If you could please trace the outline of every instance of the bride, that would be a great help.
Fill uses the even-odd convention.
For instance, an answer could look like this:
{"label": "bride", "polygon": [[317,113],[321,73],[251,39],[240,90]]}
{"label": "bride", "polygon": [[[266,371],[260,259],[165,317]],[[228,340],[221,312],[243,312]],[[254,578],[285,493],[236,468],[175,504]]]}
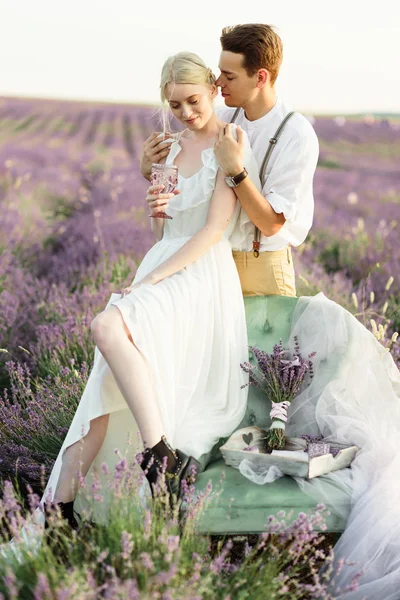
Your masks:
{"label": "bride", "polygon": [[[44,491],[41,505],[34,514],[34,520],[46,529],[51,508],[58,507],[67,524],[78,530],[79,524],[74,515],[74,505],[80,486],[80,475],[87,477],[95,470],[100,471],[104,461],[110,466],[116,446],[122,453],[137,452],[152,493],[162,465],[166,466],[168,490],[171,502],[179,494],[181,481],[200,468],[199,458],[208,453],[220,438],[231,434],[244,416],[247,400],[246,377],[239,364],[247,359],[247,333],[242,292],[229,238],[235,227],[241,206],[215,159],[214,144],[220,128],[225,125],[214,112],[213,100],[217,94],[214,75],[197,55],[182,51],[165,62],[161,75],[161,96],[185,128],[172,145],[166,162],[179,166],[178,189],[174,194],[161,194],[156,186],[149,187],[148,195],[159,198],[151,212],[156,215],[164,196],[170,202],[168,211],[173,219],[152,219],[158,240],[143,259],[131,285],[120,294],[112,294],[106,309],[94,319],[91,328],[96,345],[93,369]],[[244,149],[243,162],[255,184],[259,187],[258,170],[246,136],[239,130]],[[231,132],[237,137],[234,125]]]}

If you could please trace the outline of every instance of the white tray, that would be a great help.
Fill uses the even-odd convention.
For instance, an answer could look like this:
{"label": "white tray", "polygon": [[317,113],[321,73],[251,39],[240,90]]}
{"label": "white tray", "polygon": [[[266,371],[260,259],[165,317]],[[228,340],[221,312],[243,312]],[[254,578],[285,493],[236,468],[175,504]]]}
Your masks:
{"label": "white tray", "polygon": [[251,452],[243,450],[246,445],[242,435],[252,433],[254,437],[249,445],[263,448],[266,431],[256,426],[249,426],[235,431],[220,449],[226,464],[238,469],[241,461],[245,459],[249,460],[253,463],[255,470],[264,470],[270,465],[274,465],[287,475],[296,476],[310,479],[315,477],[350,466],[360,448],[356,446],[345,446],[338,444],[331,444],[332,447],[340,449],[335,458],[331,453],[309,459],[307,452],[302,451],[306,446],[306,442],[301,438],[288,438],[284,450],[280,451],[274,451],[270,454],[263,452]]}

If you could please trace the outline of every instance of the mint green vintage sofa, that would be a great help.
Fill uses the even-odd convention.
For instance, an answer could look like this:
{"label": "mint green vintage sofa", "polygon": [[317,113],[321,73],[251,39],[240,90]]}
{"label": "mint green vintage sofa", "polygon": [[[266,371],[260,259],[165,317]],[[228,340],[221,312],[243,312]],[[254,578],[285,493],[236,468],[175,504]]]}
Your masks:
{"label": "mint green vintage sofa", "polygon": [[[225,440],[221,439],[208,455],[203,455],[200,460],[205,470],[199,474],[196,484],[196,490],[204,490],[211,479],[214,490],[223,488],[219,498],[211,501],[206,510],[202,512],[198,525],[199,531],[213,535],[238,534],[251,534],[263,532],[269,515],[275,515],[279,510],[293,511],[293,520],[301,510],[306,512],[315,508],[316,502],[301,491],[294,479],[286,475],[270,484],[258,485],[249,481],[236,469],[225,464],[219,449]],[[271,352],[275,343],[282,339],[284,343],[288,340],[292,315],[298,298],[279,296],[249,297],[244,298],[249,341],[250,344]],[[244,418],[238,428],[255,425],[265,428],[269,426],[270,421],[269,416],[270,405],[262,391],[250,385],[247,410]],[[342,532],[345,525],[344,519],[332,514],[327,518],[326,525],[329,532]],[[343,506],[347,506],[348,500],[333,486],[326,482],[329,494],[335,495]],[[225,478],[222,484],[219,483],[224,470]],[[250,362],[255,363],[250,352]]]}

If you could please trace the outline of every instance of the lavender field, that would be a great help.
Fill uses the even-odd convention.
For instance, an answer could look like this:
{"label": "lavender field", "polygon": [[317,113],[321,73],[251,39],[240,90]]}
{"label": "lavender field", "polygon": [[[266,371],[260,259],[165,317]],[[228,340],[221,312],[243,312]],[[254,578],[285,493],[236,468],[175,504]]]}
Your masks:
{"label": "lavender field", "polygon": [[[36,482],[40,463],[51,466],[78,400],[94,354],[88,326],[93,316],[103,308],[110,294],[129,283],[141,258],[154,242],[144,199],[147,184],[139,172],[139,157],[144,139],[160,127],[156,111],[150,107],[60,101],[1,98],[0,103],[0,192],[1,210],[0,233],[0,387],[4,389],[0,413],[1,473],[9,472],[19,455],[19,474]],[[320,291],[353,312],[391,352],[400,367],[400,346],[395,334],[400,328],[400,170],[400,122],[374,118],[314,117],[310,115],[320,141],[320,159],[315,178],[315,221],[307,240],[295,253],[298,295],[312,295]],[[47,412],[46,419],[40,418],[45,407],[55,406],[61,410]],[[32,431],[40,432],[43,442],[33,441]]]}
{"label": "lavender field", "polygon": [[[42,462],[51,464],[78,398],[94,353],[88,326],[94,315],[103,308],[110,294],[129,283],[141,258],[154,242],[144,199],[147,186],[139,171],[139,157],[144,139],[160,127],[156,111],[150,107],[72,102],[2,98],[0,102],[0,192],[1,210],[0,233],[0,385],[4,389],[0,430],[3,461],[0,470],[7,471],[18,454],[27,458],[27,473]],[[308,117],[313,123],[320,141],[320,160],[315,179],[315,218],[313,227],[305,243],[295,251],[298,295],[312,295],[321,291],[353,312],[390,350],[400,366],[400,348],[395,332],[400,329],[400,170],[400,122],[370,118]],[[47,440],[51,426],[52,435],[57,431],[49,453],[32,441],[31,431],[38,429]],[[54,405],[56,401],[63,417],[40,419],[41,410],[32,407]],[[19,399],[10,410],[10,393]],[[28,411],[27,401],[34,401]]]}
{"label": "lavender field", "polygon": [[[20,485],[28,484],[38,493],[53,464],[77,406],[90,369],[94,350],[89,328],[93,316],[104,308],[110,294],[129,284],[142,257],[154,242],[144,198],[147,186],[138,169],[143,140],[160,127],[156,112],[152,107],[77,102],[0,98],[0,481],[11,478]],[[309,115],[320,141],[320,158],[315,180],[315,221],[305,244],[294,250],[298,295],[313,295],[321,291],[353,313],[392,354],[400,369],[400,346],[396,332],[400,330],[400,121],[375,118],[314,117]],[[130,545],[129,533],[122,531],[122,546]]]}

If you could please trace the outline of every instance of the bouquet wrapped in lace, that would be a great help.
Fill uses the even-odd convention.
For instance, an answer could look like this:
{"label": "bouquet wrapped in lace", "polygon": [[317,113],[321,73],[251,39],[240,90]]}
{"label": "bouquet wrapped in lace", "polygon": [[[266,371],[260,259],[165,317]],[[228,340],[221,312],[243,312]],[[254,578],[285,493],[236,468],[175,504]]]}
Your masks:
{"label": "bouquet wrapped in lace", "polygon": [[272,408],[270,413],[271,424],[266,437],[266,450],[269,452],[283,448],[285,444],[285,427],[287,420],[287,411],[292,401],[299,391],[300,387],[304,382],[309,385],[313,374],[313,364],[311,359],[316,355],[315,351],[306,358],[302,357],[297,337],[295,335],[293,353],[284,348],[282,340],[274,346],[272,355],[256,347],[249,346],[258,363],[255,367],[248,362],[241,363],[241,367],[249,376],[249,382],[244,386],[253,385],[261,389],[272,402]]}

